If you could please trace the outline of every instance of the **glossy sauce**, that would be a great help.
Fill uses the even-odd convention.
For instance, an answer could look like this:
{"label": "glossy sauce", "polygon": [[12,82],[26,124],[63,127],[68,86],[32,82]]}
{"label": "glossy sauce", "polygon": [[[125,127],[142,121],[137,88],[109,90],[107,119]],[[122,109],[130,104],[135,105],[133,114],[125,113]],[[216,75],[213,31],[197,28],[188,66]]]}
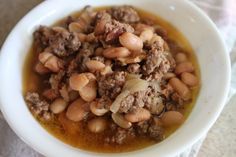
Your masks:
{"label": "glossy sauce", "polygon": [[[109,129],[99,134],[92,133],[88,130],[87,125],[83,122],[70,122],[73,127],[72,127],[71,131],[64,131],[56,118],[54,122],[50,123],[46,123],[39,120],[40,124],[50,133],[62,141],[68,144],[81,149],[90,151],[99,152],[113,152],[111,153],[120,152],[124,152],[136,150],[144,148],[151,145],[155,144],[156,142],[152,140],[145,137],[137,137],[131,140],[126,143],[121,145],[111,144],[104,143],[104,139],[106,134],[112,134]],[[169,23],[157,16],[138,9],[137,10],[141,18],[151,19],[153,21],[157,24],[166,29],[168,33],[168,37],[176,42],[184,51],[187,54],[188,58],[193,64],[195,68],[195,74],[200,80],[199,71],[196,58],[189,42],[185,39],[183,35]],[[43,88],[43,80],[49,76],[40,76],[34,72],[34,66],[37,60],[37,55],[32,46],[30,51],[27,56],[24,67],[23,72],[23,94],[25,95],[26,91],[36,91],[41,92]],[[195,103],[198,93],[200,85],[192,89],[193,99],[190,103],[184,105],[184,107],[181,111],[186,119],[190,113]],[[165,137],[167,137],[173,133],[179,126],[174,126],[176,127],[165,128]],[[61,25],[63,20],[56,23],[55,25]],[[64,118],[64,113],[58,115],[62,118]],[[71,16],[78,16],[80,13],[76,13]],[[98,8],[98,10],[105,9],[105,7],[101,7],[103,8]]]}

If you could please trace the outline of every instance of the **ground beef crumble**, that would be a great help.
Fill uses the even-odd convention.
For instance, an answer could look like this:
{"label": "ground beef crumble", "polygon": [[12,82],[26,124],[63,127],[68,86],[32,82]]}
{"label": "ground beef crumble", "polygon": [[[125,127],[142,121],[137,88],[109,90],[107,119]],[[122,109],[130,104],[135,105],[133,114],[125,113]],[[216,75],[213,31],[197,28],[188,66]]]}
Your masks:
{"label": "ground beef crumble", "polygon": [[109,137],[105,139],[105,142],[110,143],[122,144],[131,139],[135,138],[136,134],[135,136],[135,132],[133,128],[125,129],[119,127],[117,128],[116,129],[115,134],[109,138]]}
{"label": "ground beef crumble", "polygon": [[137,22],[141,19],[140,18],[137,12],[130,6],[122,6],[118,7],[112,7],[110,11],[111,14],[113,18],[114,18],[119,21],[127,23],[132,23]]}
{"label": "ground beef crumble", "polygon": [[25,98],[29,107],[29,108],[35,116],[42,119],[47,121],[51,119],[52,117],[52,115],[50,111],[49,110],[49,103],[48,103],[45,101],[40,99],[39,94],[34,92],[30,92],[26,93],[26,94]]}
{"label": "ground beef crumble", "polygon": [[125,77],[126,73],[123,71],[119,71],[103,76],[102,75],[99,79],[98,77],[98,92],[100,96],[104,96],[103,95],[110,97],[111,99],[115,99],[116,98],[119,93],[120,95],[120,93],[125,82]]}
{"label": "ground beef crumble", "polygon": [[134,32],[134,28],[130,25],[123,23],[118,22],[120,21],[112,20],[111,22],[106,24],[105,27],[105,41],[109,43],[112,43],[117,42],[119,36],[125,32],[129,32],[132,33]]}
{"label": "ground beef crumble", "polygon": [[51,52],[56,54],[57,56],[62,57],[68,56],[74,53],[80,49],[81,43],[79,40],[78,36],[74,33],[70,33],[70,32],[63,28],[54,27],[52,28],[44,26],[41,26],[34,34],[35,41],[40,45],[46,48],[50,49]]}

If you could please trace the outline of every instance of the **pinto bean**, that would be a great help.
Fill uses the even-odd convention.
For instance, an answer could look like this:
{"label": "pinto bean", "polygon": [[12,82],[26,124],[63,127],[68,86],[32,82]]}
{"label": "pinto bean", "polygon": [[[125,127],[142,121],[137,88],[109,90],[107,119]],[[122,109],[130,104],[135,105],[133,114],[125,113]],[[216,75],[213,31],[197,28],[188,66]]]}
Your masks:
{"label": "pinto bean", "polygon": [[83,73],[79,74],[76,74],[72,75],[69,79],[69,84],[71,89],[78,91],[82,89],[83,87],[89,83],[89,78],[88,80],[87,76]]}
{"label": "pinto bean", "polygon": [[68,27],[70,32],[73,32],[80,33],[84,32],[84,27],[80,24],[82,23],[75,22],[71,22],[73,23],[70,23]]}
{"label": "pinto bean", "polygon": [[103,105],[102,105],[96,101],[94,101],[90,103],[90,108],[91,112],[97,116],[101,116],[108,112],[108,109],[104,108]]}
{"label": "pinto bean", "polygon": [[169,82],[169,83],[173,88],[180,96],[183,100],[189,100],[191,97],[191,93],[189,89],[182,81],[175,77],[173,78],[171,78]]}
{"label": "pinto bean", "polygon": [[144,42],[149,41],[152,39],[154,32],[153,34],[153,30],[149,29],[145,29],[147,30],[142,31],[140,35],[140,39]]}
{"label": "pinto bean", "polygon": [[82,99],[88,102],[90,102],[94,100],[96,98],[97,94],[97,84],[96,80],[90,80],[88,84],[84,86],[80,91],[79,89],[79,93]]}
{"label": "pinto bean", "polygon": [[124,115],[122,115],[118,113],[112,113],[112,118],[115,123],[119,126],[125,129],[127,129],[131,127],[132,125],[132,123],[126,120],[123,116]]}
{"label": "pinto bean", "polygon": [[156,34],[154,34],[152,38],[149,42],[150,46],[151,45],[155,43],[161,48],[164,49],[164,46],[165,42],[162,37]]}
{"label": "pinto bean", "polygon": [[83,33],[78,33],[76,34],[79,39],[81,42],[85,42],[87,38],[87,35]]}
{"label": "pinto bean", "polygon": [[198,85],[198,78],[194,75],[190,73],[186,72],[185,72],[181,74],[181,80],[187,85],[192,87]]}
{"label": "pinto bean", "polygon": [[107,22],[106,20],[100,20],[96,25],[94,31],[96,35],[98,35],[103,34],[105,30],[105,26]]}
{"label": "pinto bean", "polygon": [[177,63],[179,63],[187,61],[187,57],[186,54],[182,53],[178,53],[175,55],[175,59]]}
{"label": "pinto bean", "polygon": [[108,48],[103,51],[103,56],[107,58],[112,58],[110,59],[114,58],[117,58],[126,57],[130,55],[131,53],[127,48],[123,47],[110,47],[112,48]]}
{"label": "pinto bean", "polygon": [[89,111],[89,106],[83,99],[79,98],[80,99],[77,99],[69,105],[68,109],[67,110],[66,115],[68,119],[76,122],[80,121],[86,117]]}
{"label": "pinto bean", "polygon": [[38,62],[35,66],[35,71],[39,74],[45,74],[50,72],[50,70],[48,68],[44,67],[44,65],[40,62]]}
{"label": "pinto bean", "polygon": [[183,62],[181,63],[180,63],[176,66],[175,71],[176,74],[178,75],[184,72],[193,72],[194,70],[193,64],[190,62]]}
{"label": "pinto bean", "polygon": [[43,64],[45,64],[48,59],[53,56],[53,54],[49,52],[44,52],[40,53],[38,57],[39,61]]}
{"label": "pinto bean", "polygon": [[143,33],[143,31],[148,29],[154,32],[154,27],[144,24],[140,23],[138,23],[135,27],[135,34],[136,34],[140,35],[142,31]]}
{"label": "pinto bean", "polygon": [[43,91],[42,96],[43,96],[47,99],[49,100],[53,100],[58,97],[58,94],[54,91],[56,90],[51,89],[47,89]]}
{"label": "pinto bean", "polygon": [[67,103],[64,99],[60,98],[56,98],[58,99],[54,100],[50,106],[50,110],[55,114],[62,113],[60,112],[64,111],[67,106]]}
{"label": "pinto bean", "polygon": [[98,47],[95,51],[95,55],[98,56],[102,56],[102,54],[104,50],[102,47]]}
{"label": "pinto bean", "polygon": [[149,111],[146,109],[142,108],[138,108],[126,114],[125,115],[125,119],[128,121],[133,123],[138,122],[144,121],[150,119],[151,115]]}
{"label": "pinto bean", "polygon": [[101,69],[105,68],[105,64],[99,61],[95,60],[90,60],[85,63],[85,64],[87,67],[91,72],[98,71],[103,70]]}
{"label": "pinto bean", "polygon": [[118,60],[124,65],[125,65],[133,63],[138,63],[147,58],[147,55],[145,53],[142,53],[138,54],[136,56],[134,55],[128,57],[122,58],[117,58],[117,60]]}
{"label": "pinto bean", "polygon": [[73,101],[79,97],[79,93],[76,91],[71,90],[69,93],[69,101]]}
{"label": "pinto bean", "polygon": [[183,123],[184,119],[184,117],[180,112],[174,111],[170,111],[163,113],[162,117],[161,118],[161,120],[163,125],[168,127],[169,126],[177,125]]}
{"label": "pinto bean", "polygon": [[102,76],[113,73],[111,66],[105,66],[105,68],[101,70],[100,74],[101,72],[101,75],[104,75]]}
{"label": "pinto bean", "polygon": [[64,35],[69,35],[69,31],[68,33],[67,29],[64,28],[59,26],[56,26],[52,27],[52,29],[53,30],[60,33]]}
{"label": "pinto bean", "polygon": [[175,77],[177,76],[173,73],[169,72],[165,74],[164,74],[163,78],[166,80],[168,80],[174,77]]}
{"label": "pinto bean", "polygon": [[107,66],[111,66],[112,65],[112,61],[109,59],[105,60],[105,63],[103,63]]}
{"label": "pinto bean", "polygon": [[59,72],[60,70],[61,68],[62,70],[63,65],[62,60],[61,60],[55,56],[51,56],[45,63],[44,66],[49,69],[53,72]]}
{"label": "pinto bean", "polygon": [[120,37],[119,35],[119,40],[122,46],[123,46],[129,49],[130,50],[136,51],[137,50],[141,50],[143,47],[143,43],[142,39],[135,35],[131,33],[127,32],[123,33]]}
{"label": "pinto bean", "polygon": [[107,125],[107,121],[103,118],[99,117],[100,118],[95,118],[89,121],[88,123],[88,127],[91,132],[98,133],[102,132],[106,129]]}

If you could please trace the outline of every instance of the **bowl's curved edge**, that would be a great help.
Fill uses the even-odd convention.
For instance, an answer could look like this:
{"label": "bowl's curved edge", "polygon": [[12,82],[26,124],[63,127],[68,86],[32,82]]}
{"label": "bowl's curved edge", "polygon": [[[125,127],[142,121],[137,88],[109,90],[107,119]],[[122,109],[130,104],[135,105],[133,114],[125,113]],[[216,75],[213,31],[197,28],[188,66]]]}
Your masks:
{"label": "bowl's curved edge", "polygon": [[[223,95],[222,98],[221,102],[219,102],[219,104],[223,104],[218,108],[218,110],[217,114],[212,117],[208,124],[206,124],[205,128],[202,128],[192,141],[188,141],[184,144],[186,145],[182,145],[178,148],[177,148],[171,152],[170,151],[170,156],[175,155],[177,151],[178,152],[178,153],[183,151],[186,147],[187,145],[191,145],[198,141],[203,135],[207,133],[207,132],[214,123],[219,115],[223,108],[225,103],[226,103],[227,97],[229,91],[230,83],[230,62],[229,55],[226,54],[224,60],[226,61],[227,65],[225,65],[229,68],[225,69],[228,71],[226,73],[228,74],[225,81],[226,87],[223,92],[224,93],[224,97]],[[188,5],[189,5],[197,11],[206,19],[211,22],[211,26],[217,34],[218,34],[221,45],[224,49],[225,53],[227,52],[227,49],[222,38],[219,36],[221,36],[220,33],[215,25],[206,14],[195,5],[193,3],[186,0],[179,3],[185,3]],[[5,114],[4,110],[2,110],[2,112],[6,120],[11,127],[14,131],[23,141],[29,145],[33,146],[33,150],[34,149],[39,152],[44,153],[44,155],[49,156],[51,155],[44,152],[44,151],[33,143],[23,137],[22,136],[17,130],[18,130],[12,123],[12,122]],[[2,47],[1,51],[4,51],[5,47],[5,43],[7,43],[10,39],[12,35],[15,31],[20,24],[21,26],[22,21],[28,17],[33,10],[42,8],[50,3],[53,3],[50,1],[44,1],[33,9],[25,16],[22,19],[13,29],[11,33],[8,36]],[[0,94],[0,108],[2,109],[3,104],[2,99]],[[0,52],[0,67],[1,67],[5,67],[2,65],[1,56],[2,54]],[[2,70],[0,69],[0,74]],[[0,90],[2,93],[3,91]],[[176,151],[176,149],[177,149],[179,150]]]}

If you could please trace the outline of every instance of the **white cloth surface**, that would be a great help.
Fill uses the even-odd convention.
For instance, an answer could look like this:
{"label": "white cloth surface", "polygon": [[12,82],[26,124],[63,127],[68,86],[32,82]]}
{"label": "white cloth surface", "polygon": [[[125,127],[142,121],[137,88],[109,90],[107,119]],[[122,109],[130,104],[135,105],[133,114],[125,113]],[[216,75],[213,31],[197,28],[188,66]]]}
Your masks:
{"label": "white cloth surface", "polygon": [[[216,24],[220,31],[224,39],[227,46],[229,52],[231,52],[235,42],[236,38],[236,12],[234,12],[236,9],[236,0],[190,0],[206,12],[210,17]],[[19,139],[15,134],[9,127],[5,121],[0,112],[0,157],[43,157],[32,149]],[[230,54],[231,58],[232,70],[232,76],[231,87],[230,91],[229,100],[233,94],[234,95],[236,91],[236,50],[234,52]],[[200,147],[204,139],[204,137],[184,152],[177,156],[179,157],[196,157]]]}

